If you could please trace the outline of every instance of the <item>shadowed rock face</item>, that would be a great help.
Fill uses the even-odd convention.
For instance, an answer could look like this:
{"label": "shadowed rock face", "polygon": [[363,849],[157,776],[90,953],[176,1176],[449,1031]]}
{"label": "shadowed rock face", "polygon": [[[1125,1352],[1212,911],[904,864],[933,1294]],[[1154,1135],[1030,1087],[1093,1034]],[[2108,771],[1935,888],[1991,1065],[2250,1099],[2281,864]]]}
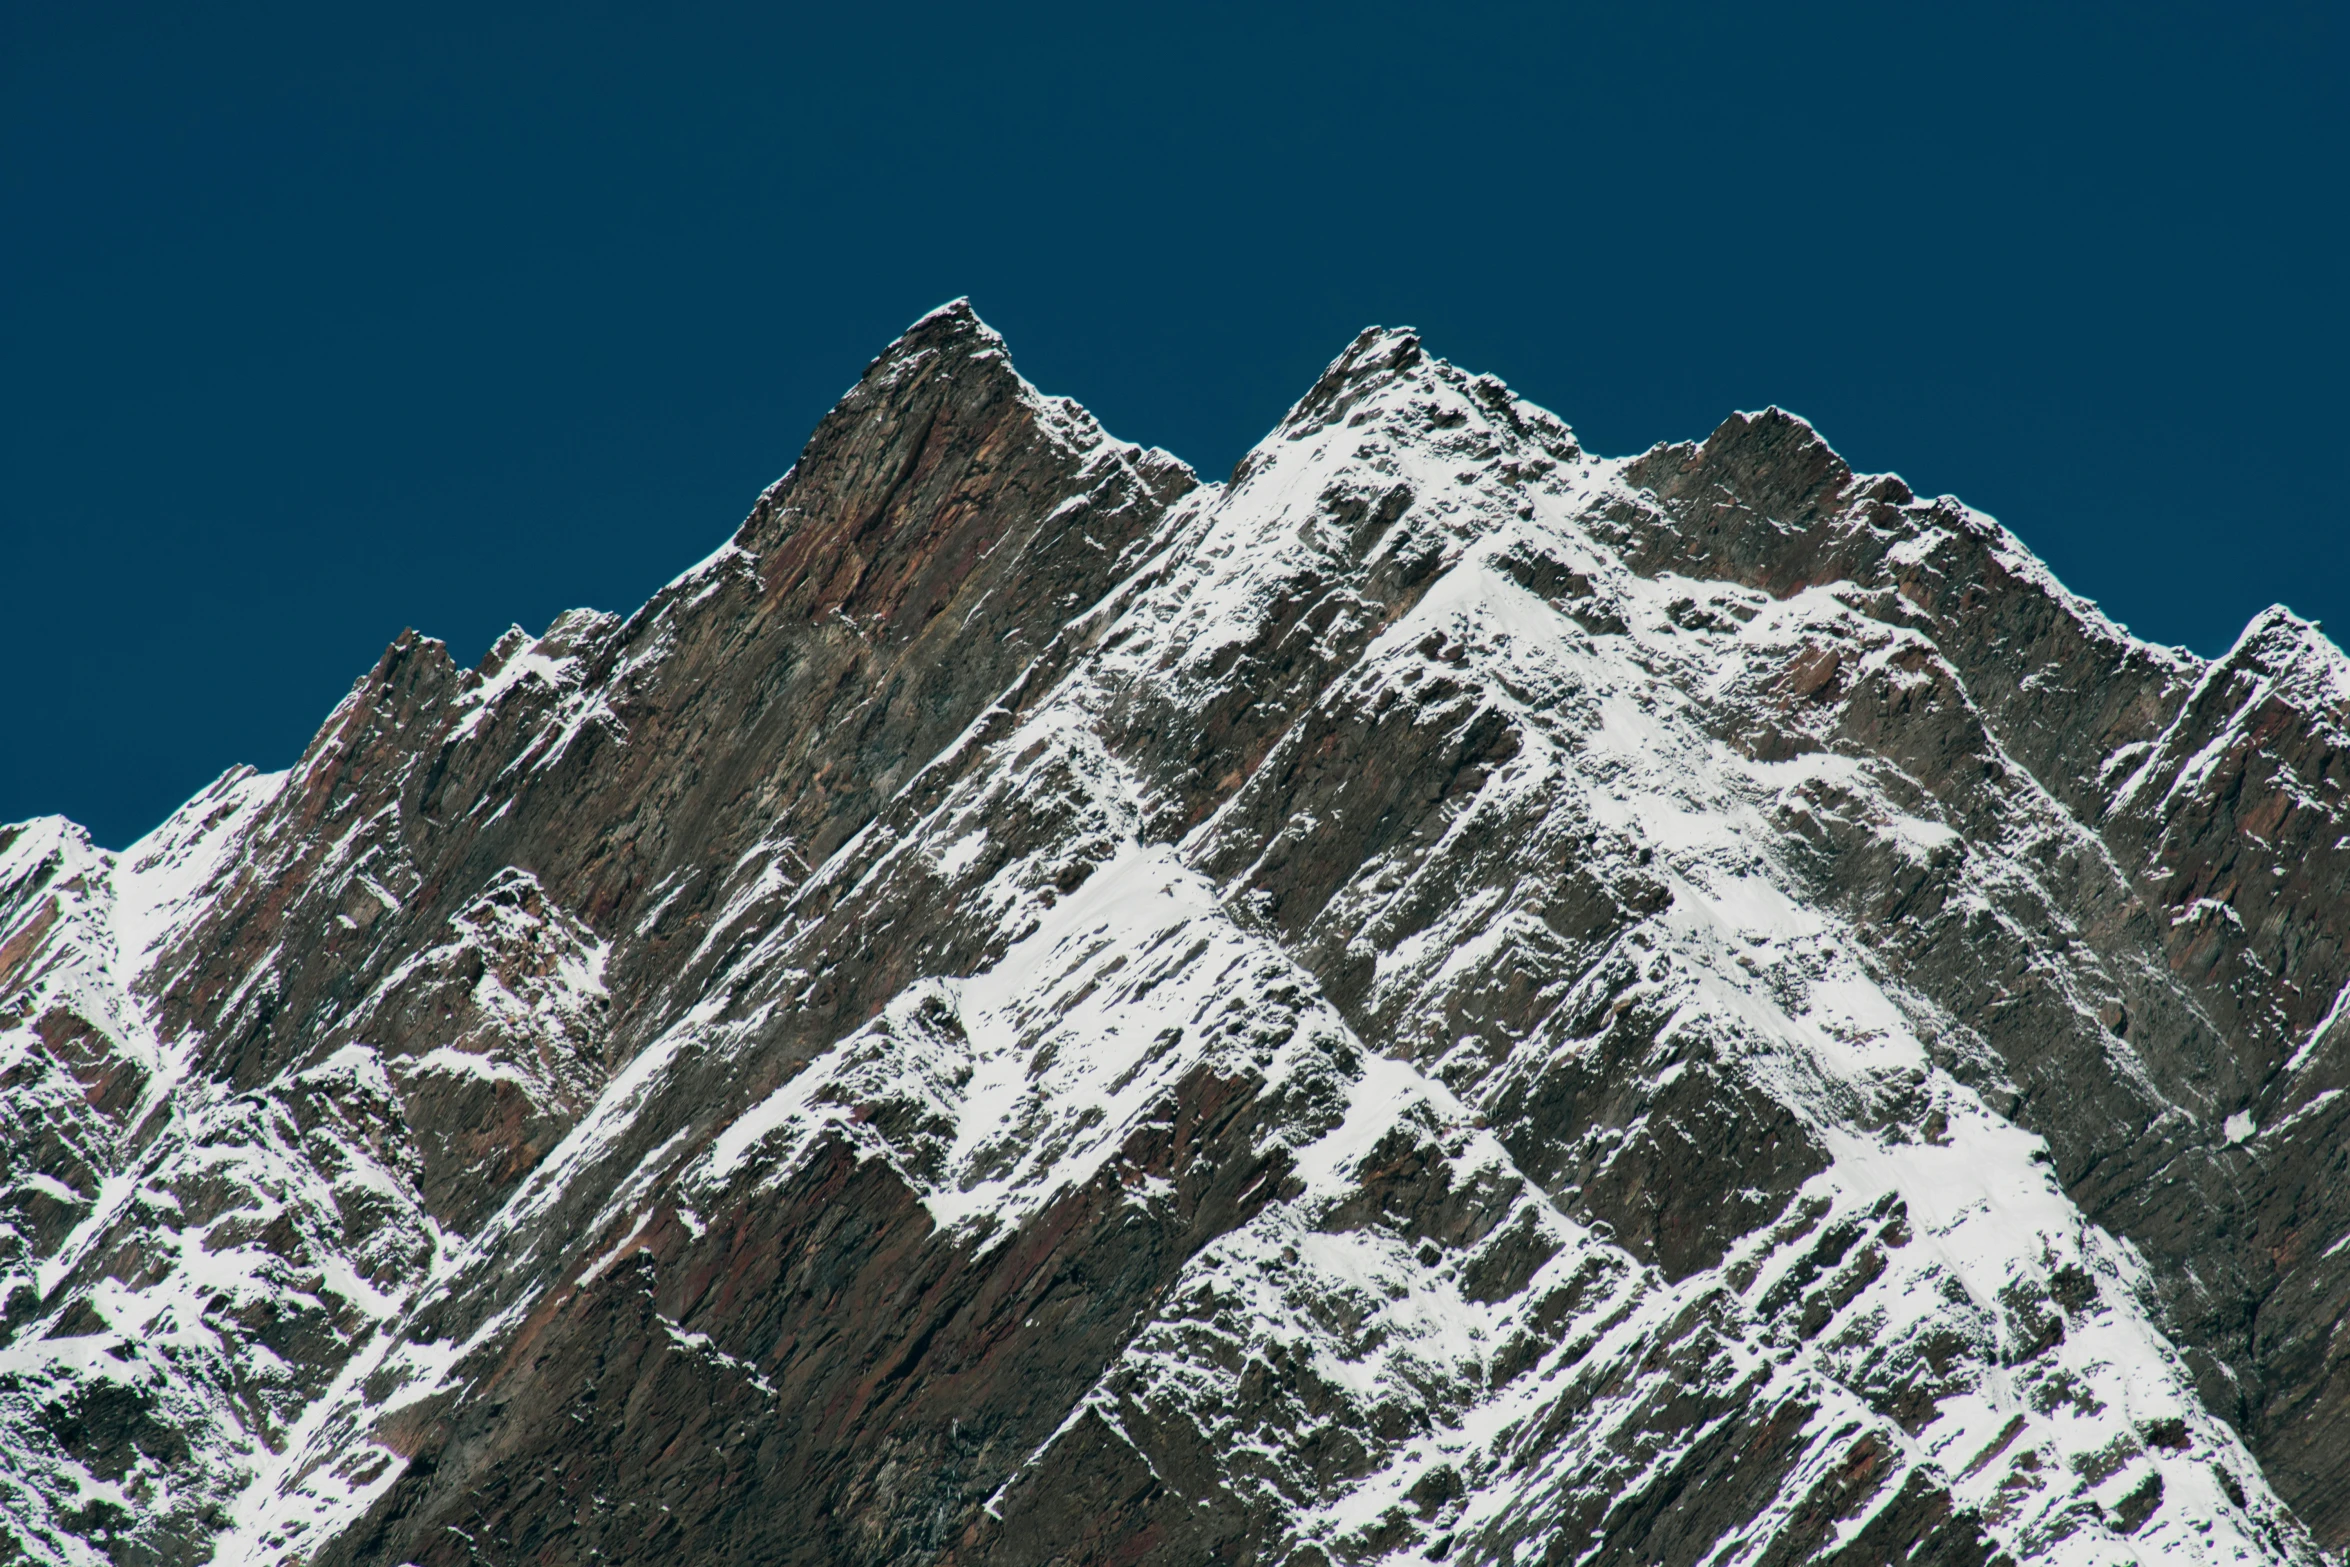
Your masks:
{"label": "shadowed rock face", "polygon": [[121,856],[55,819],[0,830],[0,1531],[18,1560],[70,1563],[1689,1563],[2323,1560],[2350,1544],[2350,950],[2350,663],[2309,625],[2272,611],[2217,663],[2131,641],[1984,516],[1850,470],[1796,418],[1736,415],[1703,443],[1594,459],[1557,419],[1390,331],[1365,332],[1222,486],[1030,389],[961,303],[927,316],[875,363],[725,547],[625,620],[580,610],[462,670],[429,638],[395,642],[286,774],[233,772]]}

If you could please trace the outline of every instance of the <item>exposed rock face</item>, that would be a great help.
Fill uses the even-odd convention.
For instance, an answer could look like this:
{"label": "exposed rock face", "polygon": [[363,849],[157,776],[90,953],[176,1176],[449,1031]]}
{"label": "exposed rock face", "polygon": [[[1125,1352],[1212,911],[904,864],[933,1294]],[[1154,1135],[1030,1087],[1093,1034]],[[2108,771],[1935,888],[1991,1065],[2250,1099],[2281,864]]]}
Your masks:
{"label": "exposed rock face", "polygon": [[1592,458],[1557,419],[1391,332],[1366,332],[1222,486],[1028,388],[967,306],[927,316],[875,364],[725,547],[626,620],[580,611],[462,671],[429,639],[395,642],[287,774],[233,773],[121,856],[54,819],[0,830],[1,1526],[17,1559],[66,1563],[793,1563],[1926,1562],[2332,1559],[2350,1535],[2350,660],[2281,610],[2215,663],[2133,642],[1981,515],[1848,470],[1805,424],[1774,411],[1629,460]]}

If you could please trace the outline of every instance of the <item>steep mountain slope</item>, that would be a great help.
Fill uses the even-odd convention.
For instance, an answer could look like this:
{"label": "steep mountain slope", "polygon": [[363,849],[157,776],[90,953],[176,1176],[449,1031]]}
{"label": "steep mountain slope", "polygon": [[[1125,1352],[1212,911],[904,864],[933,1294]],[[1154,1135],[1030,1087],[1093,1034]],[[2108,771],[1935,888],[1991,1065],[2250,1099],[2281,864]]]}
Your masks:
{"label": "steep mountain slope", "polygon": [[877,361],[729,543],[626,620],[579,611],[461,671],[427,638],[397,641],[285,775],[232,774],[119,857],[52,819],[0,840],[0,1064],[10,1088],[0,1513],[18,1556],[40,1562],[1869,1562],[2321,1560],[2350,1545],[2350,1100],[2350,663],[2309,625],[2271,611],[2219,662],[2140,645],[2064,590],[1996,523],[1849,469],[1789,415],[1736,416],[1702,444],[1594,459],[1554,417],[1426,355],[1409,332],[1365,332],[1223,486],[1029,388],[967,305],[929,315]]}

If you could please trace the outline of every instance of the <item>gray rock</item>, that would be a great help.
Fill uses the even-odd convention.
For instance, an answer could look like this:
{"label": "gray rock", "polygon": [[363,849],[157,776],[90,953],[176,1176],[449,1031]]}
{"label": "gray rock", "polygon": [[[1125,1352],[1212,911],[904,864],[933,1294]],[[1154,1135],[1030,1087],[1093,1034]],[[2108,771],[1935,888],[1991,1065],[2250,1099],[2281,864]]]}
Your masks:
{"label": "gray rock", "polygon": [[2350,1541],[2348,1180],[2350,660],[2280,609],[2216,663],[2131,640],[1985,516],[1848,468],[1803,422],[1773,410],[1629,460],[1592,458],[1559,420],[1387,330],[1363,333],[1223,486],[1031,389],[960,302],[924,318],[874,364],[724,548],[626,619],[578,610],[463,671],[431,639],[403,634],[286,774],[232,773],[121,857],[55,820],[0,830],[1,1534],[33,1562],[198,1563],[1892,1562],[2336,1559]]}

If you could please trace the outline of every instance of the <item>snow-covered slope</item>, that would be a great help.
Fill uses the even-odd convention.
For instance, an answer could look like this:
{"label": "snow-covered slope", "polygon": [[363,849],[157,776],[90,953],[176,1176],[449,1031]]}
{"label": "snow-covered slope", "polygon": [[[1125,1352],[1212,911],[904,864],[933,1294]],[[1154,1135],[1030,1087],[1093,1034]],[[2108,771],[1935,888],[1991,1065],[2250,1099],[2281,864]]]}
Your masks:
{"label": "snow-covered slope", "polygon": [[2349,663],[2311,627],[2274,611],[2217,663],[2132,642],[1985,517],[1848,470],[1797,419],[1738,415],[1704,444],[1596,459],[1553,416],[1385,331],[1362,336],[1222,486],[1024,384],[961,304],[922,320],[875,365],[730,543],[625,621],[578,611],[461,672],[427,639],[396,643],[287,775],[233,774],[121,857],[52,820],[0,843],[0,1009],[14,1173],[0,1407],[0,1517],[25,1558],[61,1562],[1270,1562],[2315,1561],[2350,1539],[2350,1376],[2336,1376],[2350,1270],[2350,1182],[2342,1181]]}

